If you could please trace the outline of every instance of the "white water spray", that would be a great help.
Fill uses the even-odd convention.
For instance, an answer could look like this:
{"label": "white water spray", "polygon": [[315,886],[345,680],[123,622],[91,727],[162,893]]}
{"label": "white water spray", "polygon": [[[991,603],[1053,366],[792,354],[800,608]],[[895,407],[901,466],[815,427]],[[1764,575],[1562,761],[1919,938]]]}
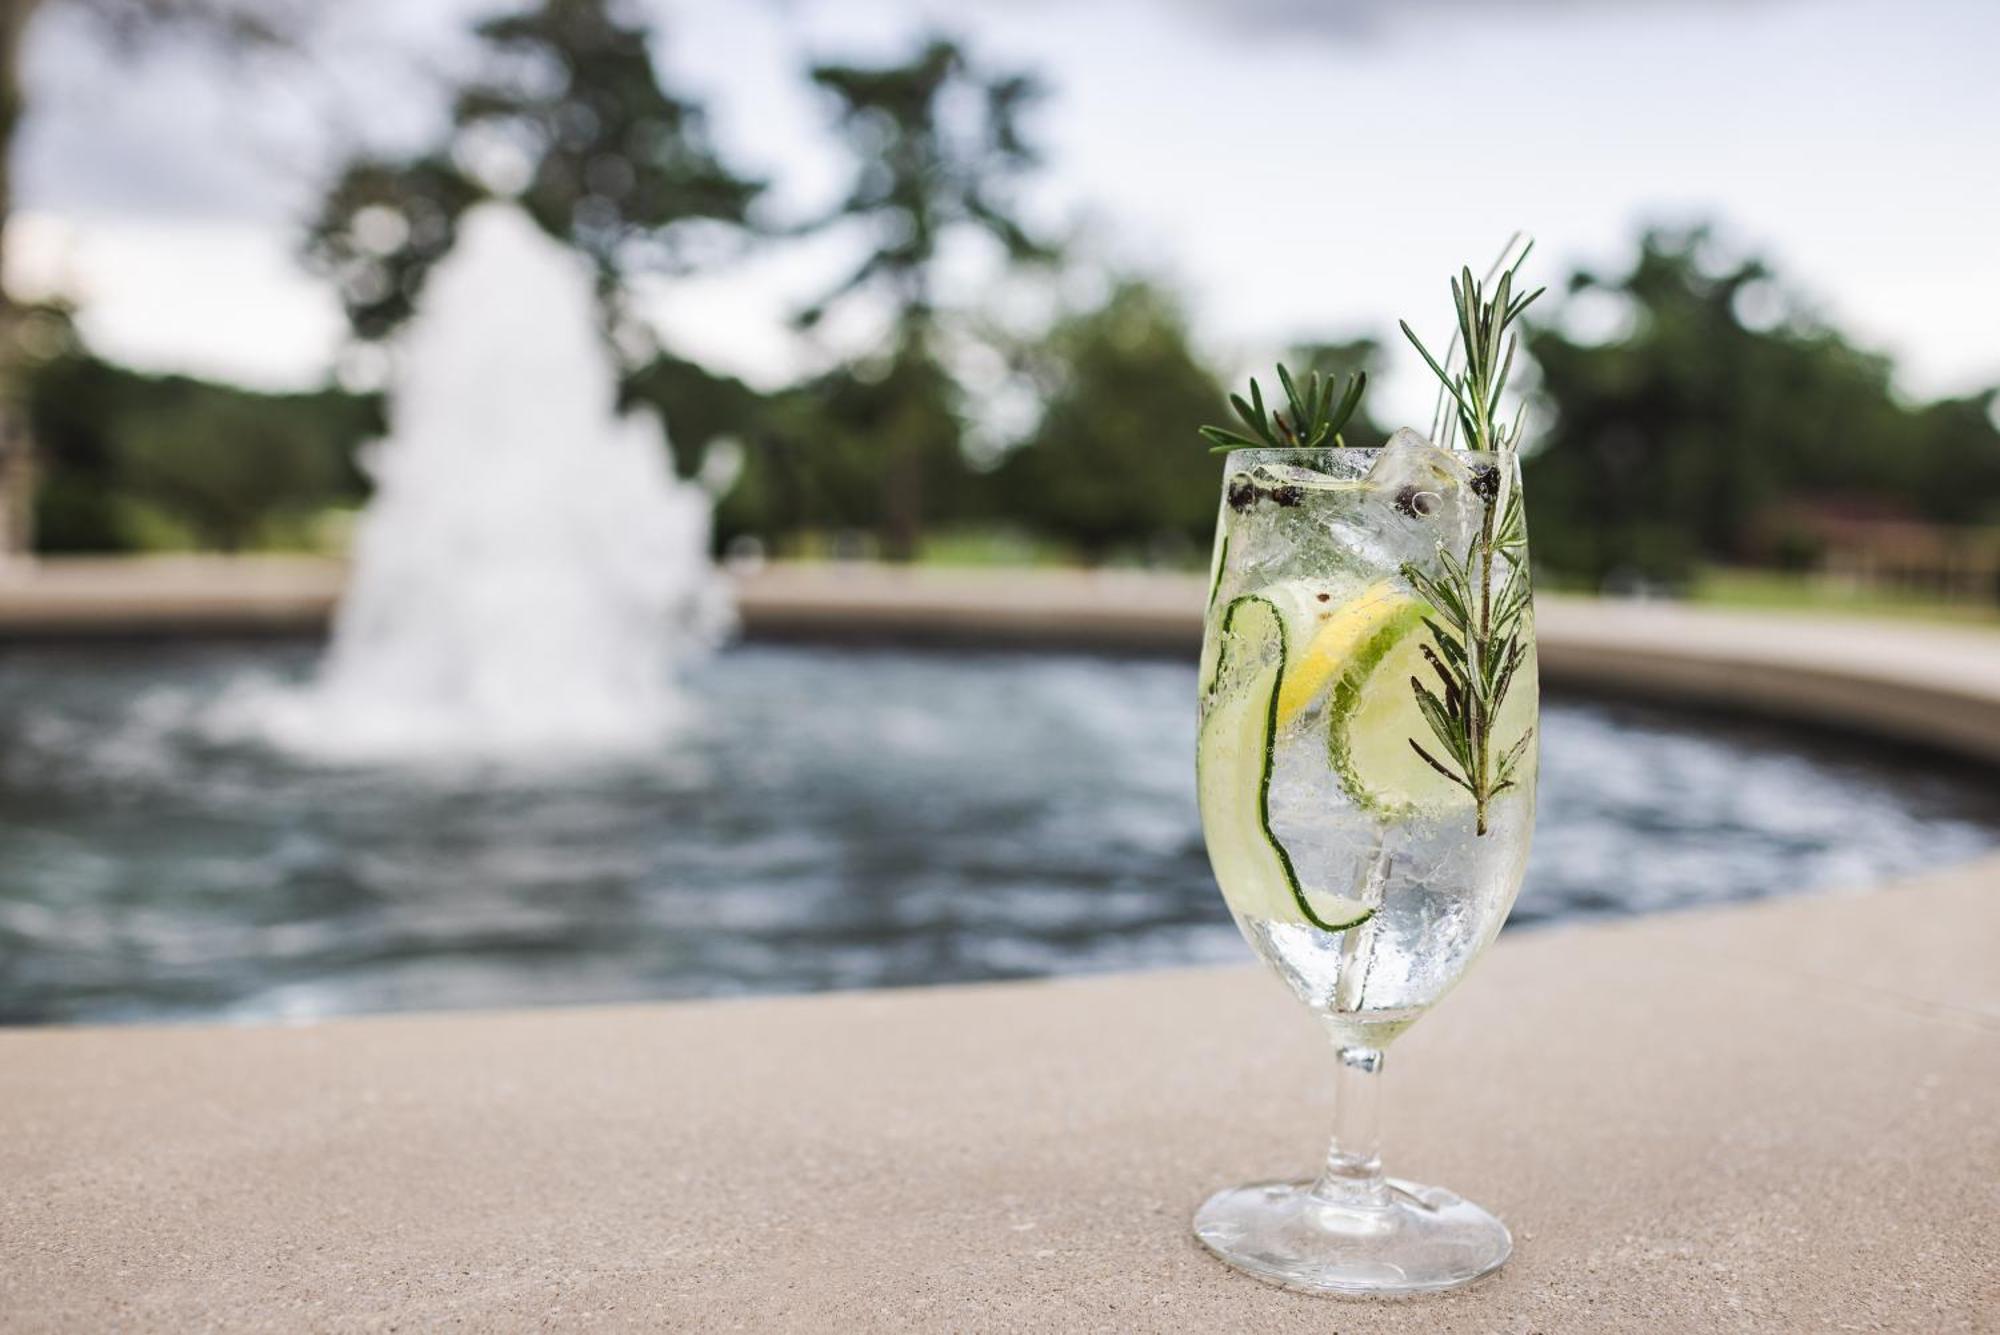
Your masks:
{"label": "white water spray", "polygon": [[711,645],[729,620],[725,588],[708,560],[712,499],[698,484],[675,477],[661,426],[649,413],[618,414],[612,361],[598,330],[592,277],[583,259],[549,238],[515,207],[488,203],[465,215],[456,247],[431,276],[421,308],[399,345],[391,431],[366,460],[376,488],[356,531],[352,573],[325,660],[310,686],[260,706],[261,729],[284,744],[318,754],[358,759],[565,752],[642,747],[656,741],[675,716],[674,663]]}

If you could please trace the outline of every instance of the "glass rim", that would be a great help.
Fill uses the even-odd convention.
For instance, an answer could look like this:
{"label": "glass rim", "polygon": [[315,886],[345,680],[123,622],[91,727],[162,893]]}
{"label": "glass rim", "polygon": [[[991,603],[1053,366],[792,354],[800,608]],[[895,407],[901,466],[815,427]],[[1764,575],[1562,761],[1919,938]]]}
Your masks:
{"label": "glass rim", "polygon": [[[1239,447],[1219,456],[1226,462],[1245,457],[1262,458],[1271,457],[1331,455],[1336,456],[1371,456],[1383,453],[1390,447],[1385,443],[1380,445],[1360,446],[1331,445],[1299,446],[1269,446],[1263,445]],[[1479,451],[1455,445],[1449,447],[1433,445],[1434,448],[1449,454],[1470,456],[1479,455],[1496,458],[1502,455],[1518,459],[1518,452],[1511,449],[1503,451]]]}
{"label": "glass rim", "polygon": [[1256,457],[1319,455],[1349,455],[1358,456],[1378,454],[1386,449],[1387,445],[1355,446],[1336,446],[1331,444],[1311,446],[1249,446],[1233,449],[1222,457],[1227,461],[1247,456]]}

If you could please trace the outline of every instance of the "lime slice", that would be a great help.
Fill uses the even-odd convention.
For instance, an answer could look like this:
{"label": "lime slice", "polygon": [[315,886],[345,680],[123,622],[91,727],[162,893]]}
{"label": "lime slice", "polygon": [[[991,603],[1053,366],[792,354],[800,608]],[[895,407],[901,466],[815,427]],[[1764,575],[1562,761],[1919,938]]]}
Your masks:
{"label": "lime slice", "polygon": [[1286,618],[1273,598],[1256,593],[1235,598],[1224,608],[1215,638],[1218,646],[1215,674],[1197,751],[1198,788],[1205,836],[1213,870],[1226,898],[1240,915],[1281,922],[1308,923],[1327,931],[1342,931],[1368,920],[1374,909],[1353,899],[1308,894],[1299,880],[1290,855],[1270,826],[1269,793],[1282,700],[1287,680],[1288,634]]}
{"label": "lime slice", "polygon": [[[1422,621],[1432,610],[1420,602],[1410,601],[1353,655],[1329,697],[1326,710],[1329,763],[1347,793],[1357,804],[1384,819],[1398,819],[1418,810],[1472,802],[1468,791],[1427,764],[1411,744],[1413,740],[1438,757],[1445,754],[1420,710],[1410,680],[1416,678],[1437,689],[1434,671],[1422,652],[1430,637]],[[1534,708],[1533,656],[1522,667],[1498,717],[1495,736],[1511,740],[1532,725]]]}

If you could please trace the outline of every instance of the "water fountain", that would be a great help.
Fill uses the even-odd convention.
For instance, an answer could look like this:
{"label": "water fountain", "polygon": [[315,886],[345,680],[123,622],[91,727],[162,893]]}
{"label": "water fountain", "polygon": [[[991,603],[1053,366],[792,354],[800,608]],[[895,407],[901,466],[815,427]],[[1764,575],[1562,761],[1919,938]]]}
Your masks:
{"label": "water fountain", "polygon": [[[386,1009],[613,1002],[954,981],[1239,958],[1195,828],[1193,663],[1056,654],[940,654],[764,645],[701,661],[727,610],[706,553],[709,498],[672,474],[657,423],[620,414],[586,269],[511,209],[474,212],[400,349],[401,373],[334,645],[315,666],[292,645],[184,643],[137,654],[10,645],[0,669],[0,1022],[303,1018]],[[1553,702],[1544,707],[1546,810],[1518,920],[1592,916],[1761,897],[1794,886],[1867,883],[2000,849],[2000,793],[1982,776],[1745,725],[1691,723],[1634,706]],[[676,680],[700,694],[700,716],[677,728]]]}
{"label": "water fountain", "polygon": [[352,573],[326,657],[309,686],[263,703],[263,730],[283,744],[317,754],[358,759],[593,751],[651,745],[675,717],[674,663],[712,643],[729,619],[726,593],[708,557],[712,500],[700,485],[675,476],[661,425],[650,413],[619,413],[612,360],[598,327],[592,275],[582,258],[553,241],[513,206],[487,203],[465,215],[455,250],[440,264],[400,345],[389,435],[364,460],[376,487],[355,534]]}

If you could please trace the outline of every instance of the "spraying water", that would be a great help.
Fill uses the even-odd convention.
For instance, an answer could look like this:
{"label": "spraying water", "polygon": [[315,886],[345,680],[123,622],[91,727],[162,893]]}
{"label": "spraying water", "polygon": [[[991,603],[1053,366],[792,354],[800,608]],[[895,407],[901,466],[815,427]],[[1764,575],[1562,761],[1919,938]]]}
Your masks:
{"label": "spraying water", "polygon": [[618,413],[613,363],[598,331],[592,276],[581,258],[544,235],[518,208],[487,203],[465,216],[456,248],[439,266],[401,346],[390,433],[365,461],[377,488],[357,528],[352,573],[324,662],[310,686],[261,703],[259,729],[292,748],[355,759],[596,751],[654,743],[675,717],[674,663],[712,644],[729,619],[726,593],[708,558],[712,498],[698,485],[674,475],[661,424],[651,415]]}

